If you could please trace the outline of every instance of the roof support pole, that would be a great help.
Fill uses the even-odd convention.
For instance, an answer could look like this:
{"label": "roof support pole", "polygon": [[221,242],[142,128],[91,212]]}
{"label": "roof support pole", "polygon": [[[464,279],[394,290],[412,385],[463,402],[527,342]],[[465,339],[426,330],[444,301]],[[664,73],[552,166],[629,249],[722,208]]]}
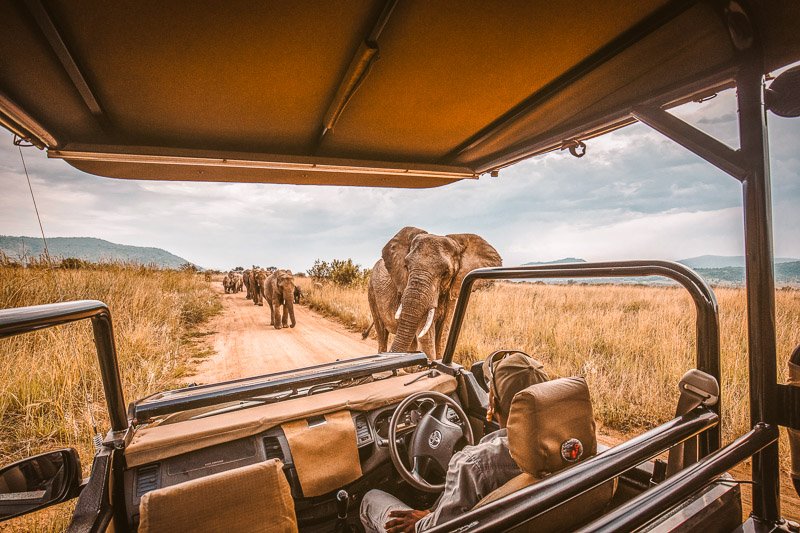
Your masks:
{"label": "roof support pole", "polygon": [[[771,210],[771,190],[764,94],[763,68],[758,54],[747,53],[737,75],[737,92],[739,119],[740,150],[748,171],[743,183],[744,228],[745,238],[745,269],[747,300],[748,352],[749,360],[751,425],[778,420],[776,343],[775,330],[775,304]],[[755,484],[753,488],[753,518],[771,523],[780,519],[778,445],[776,441],[753,456],[752,474]]]}

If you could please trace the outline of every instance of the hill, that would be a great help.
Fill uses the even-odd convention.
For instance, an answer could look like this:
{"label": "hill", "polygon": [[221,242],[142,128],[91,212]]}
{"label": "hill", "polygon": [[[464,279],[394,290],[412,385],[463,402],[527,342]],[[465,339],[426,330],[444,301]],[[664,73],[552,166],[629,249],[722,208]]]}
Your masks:
{"label": "hill", "polygon": [[[679,260],[678,262],[694,269],[718,269],[732,267],[744,268],[744,256],[726,256],[705,255]],[[779,258],[774,259],[775,264],[787,263],[800,261],[800,259],[794,258]]]}
{"label": "hill", "polygon": [[[96,238],[82,237],[54,237],[47,240],[49,252],[51,256],[64,258],[73,257],[92,262],[111,261],[133,262],[147,265],[154,264],[163,268],[177,268],[190,261],[161,249],[153,247],[143,247],[119,244]],[[45,250],[41,238],[14,236],[0,236],[0,251],[13,258],[19,258],[42,255]]]}
{"label": "hill", "polygon": [[587,262],[583,259],[579,258],[568,257],[570,258],[564,258],[552,261],[536,262],[532,262],[524,263],[523,266],[530,266],[547,265],[554,264],[577,263],[583,263]]}
{"label": "hill", "polygon": [[[696,268],[695,270],[706,280],[714,284],[721,284],[740,285],[744,283],[744,267],[723,267],[721,268]],[[778,262],[776,258],[776,263],[774,268],[775,282],[777,286],[800,284],[800,261],[784,262]]]}
{"label": "hill", "polygon": [[[704,279],[708,282],[715,285],[722,285],[739,286],[744,284],[744,256],[717,256],[707,255],[677,261],[695,270]],[[789,258],[775,258],[775,283],[777,287],[800,284],[800,260]],[[619,278],[603,278],[581,279],[581,283],[594,284],[598,283],[663,285],[673,283],[669,280],[661,277],[642,278],[632,277],[623,277]],[[545,262],[527,262],[524,266],[572,263],[581,263],[587,261],[577,258],[565,258],[560,260]],[[565,283],[566,279],[555,279],[545,281],[549,283]]]}

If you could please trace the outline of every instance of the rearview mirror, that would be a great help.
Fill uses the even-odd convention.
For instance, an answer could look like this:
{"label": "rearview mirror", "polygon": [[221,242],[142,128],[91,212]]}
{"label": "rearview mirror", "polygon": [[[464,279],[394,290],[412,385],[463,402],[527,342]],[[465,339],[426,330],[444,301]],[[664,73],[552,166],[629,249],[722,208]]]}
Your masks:
{"label": "rearview mirror", "polygon": [[76,450],[71,447],[24,459],[0,469],[0,522],[27,513],[73,498],[79,493],[81,482],[80,460]]}

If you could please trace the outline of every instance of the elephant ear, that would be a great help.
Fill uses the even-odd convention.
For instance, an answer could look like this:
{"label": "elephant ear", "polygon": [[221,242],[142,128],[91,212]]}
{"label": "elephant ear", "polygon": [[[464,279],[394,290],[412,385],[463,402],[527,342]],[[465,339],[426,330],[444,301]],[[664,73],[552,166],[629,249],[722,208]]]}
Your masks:
{"label": "elephant ear", "polygon": [[[450,297],[453,301],[457,298],[464,278],[470,271],[480,268],[502,266],[502,259],[496,249],[480,236],[475,234],[451,234],[446,236],[457,242],[463,251],[461,255],[459,268],[457,270],[450,288]],[[472,287],[476,290],[479,286],[480,280]]]}
{"label": "elephant ear", "polygon": [[392,280],[397,288],[398,292],[402,292],[405,288],[408,280],[408,272],[405,266],[405,257],[409,252],[412,241],[418,235],[428,233],[425,231],[415,227],[404,227],[391,239],[387,243],[383,248],[382,253],[382,258]]}

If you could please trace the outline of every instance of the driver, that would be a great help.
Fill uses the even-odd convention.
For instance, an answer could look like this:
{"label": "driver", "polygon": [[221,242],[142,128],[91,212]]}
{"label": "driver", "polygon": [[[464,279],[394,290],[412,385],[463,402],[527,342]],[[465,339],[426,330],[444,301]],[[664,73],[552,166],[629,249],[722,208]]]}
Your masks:
{"label": "driver", "polygon": [[450,520],[470,510],[484,497],[522,472],[509,453],[506,425],[512,397],[529,386],[549,380],[540,362],[521,352],[500,351],[491,354],[484,365],[489,384],[489,408],[486,420],[496,419],[501,429],[485,436],[477,445],[466,447],[452,456],[447,471],[444,491],[431,510],[416,510],[410,508],[397,498],[381,490],[373,489],[366,493],[361,504],[360,514],[362,523],[368,533],[405,533],[425,530]]}

